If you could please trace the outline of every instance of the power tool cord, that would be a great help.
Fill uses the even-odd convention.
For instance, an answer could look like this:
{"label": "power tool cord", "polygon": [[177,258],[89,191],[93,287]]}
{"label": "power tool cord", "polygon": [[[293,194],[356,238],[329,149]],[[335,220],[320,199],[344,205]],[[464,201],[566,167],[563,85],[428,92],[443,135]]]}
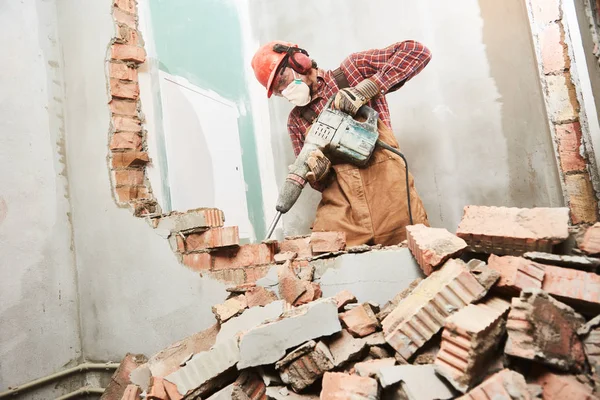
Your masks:
{"label": "power tool cord", "polygon": [[377,145],[378,145],[387,150],[388,150],[401,157],[405,163],[406,183],[407,201],[410,224],[413,225],[413,220],[410,200],[409,179],[409,169],[407,161],[405,157],[399,150],[395,148],[390,146],[381,140],[377,140]]}

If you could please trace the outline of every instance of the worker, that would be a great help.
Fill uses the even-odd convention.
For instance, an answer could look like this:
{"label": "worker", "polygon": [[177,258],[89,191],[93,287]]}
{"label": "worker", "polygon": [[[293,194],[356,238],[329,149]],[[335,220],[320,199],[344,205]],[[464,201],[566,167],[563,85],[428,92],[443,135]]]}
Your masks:
{"label": "worker", "polygon": [[[431,59],[430,51],[423,45],[415,41],[403,41],[382,49],[376,49],[351,54],[333,71],[320,69],[305,50],[292,43],[281,41],[274,41],[261,46],[253,57],[251,64],[257,79],[266,89],[269,99],[272,95],[284,97],[295,106],[290,113],[287,126],[295,155],[299,155],[310,126],[333,95],[333,107],[354,116],[359,108],[366,104],[379,113],[378,128],[381,140],[393,147],[399,148],[391,127],[389,107],[385,95],[398,89],[422,70]],[[322,199],[318,207],[315,220],[312,226],[312,231],[344,231],[348,246],[364,244],[396,245],[406,239],[406,226],[410,224],[406,190],[405,165],[401,158],[391,152],[377,147],[366,167],[359,167],[337,160],[331,160],[319,150],[312,151],[306,162],[310,171],[307,178],[312,187],[322,193]],[[410,201],[413,223],[429,225],[426,212],[414,186],[414,178],[409,173]]]}

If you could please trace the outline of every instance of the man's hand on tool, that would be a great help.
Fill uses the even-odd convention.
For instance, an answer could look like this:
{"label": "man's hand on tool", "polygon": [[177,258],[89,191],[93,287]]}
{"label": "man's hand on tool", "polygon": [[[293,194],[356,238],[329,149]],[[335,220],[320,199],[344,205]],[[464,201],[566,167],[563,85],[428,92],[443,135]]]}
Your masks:
{"label": "man's hand on tool", "polygon": [[333,103],[333,107],[353,116],[356,114],[359,108],[367,103],[371,99],[379,94],[379,90],[377,84],[373,81],[369,79],[365,79],[354,87],[345,88],[340,90],[335,96]]}
{"label": "man's hand on tool", "polygon": [[317,149],[310,153],[306,161],[306,164],[310,170],[307,175],[306,178],[310,183],[314,183],[324,178],[330,170],[331,164],[330,160],[323,154],[321,150]]}

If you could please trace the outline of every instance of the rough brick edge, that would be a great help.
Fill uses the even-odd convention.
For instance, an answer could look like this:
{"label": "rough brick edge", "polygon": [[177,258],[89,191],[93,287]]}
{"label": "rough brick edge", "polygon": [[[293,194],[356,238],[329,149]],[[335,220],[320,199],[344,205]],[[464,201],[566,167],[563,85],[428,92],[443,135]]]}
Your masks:
{"label": "rough brick edge", "polygon": [[582,96],[576,70],[570,67],[573,57],[567,21],[563,19],[562,0],[526,0],[535,51],[539,64],[538,70],[544,98],[564,198],[569,207],[571,221],[574,225],[594,222],[598,220],[598,171],[589,141],[589,129],[587,125],[587,116],[581,106]]}

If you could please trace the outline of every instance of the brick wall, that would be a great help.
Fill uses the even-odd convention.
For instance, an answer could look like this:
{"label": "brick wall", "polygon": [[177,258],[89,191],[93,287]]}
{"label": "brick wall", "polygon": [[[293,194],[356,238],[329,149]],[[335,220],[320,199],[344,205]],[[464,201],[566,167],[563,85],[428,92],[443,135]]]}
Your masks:
{"label": "brick wall", "polygon": [[590,172],[591,171],[590,154],[582,137],[582,122],[585,118],[578,98],[577,81],[572,72],[570,45],[567,22],[563,17],[562,4],[561,0],[527,0],[529,10],[534,43],[540,65],[540,78],[543,90],[550,127],[553,137],[564,196],[570,210],[571,222],[575,224],[592,223],[598,221],[598,200],[592,184]]}

